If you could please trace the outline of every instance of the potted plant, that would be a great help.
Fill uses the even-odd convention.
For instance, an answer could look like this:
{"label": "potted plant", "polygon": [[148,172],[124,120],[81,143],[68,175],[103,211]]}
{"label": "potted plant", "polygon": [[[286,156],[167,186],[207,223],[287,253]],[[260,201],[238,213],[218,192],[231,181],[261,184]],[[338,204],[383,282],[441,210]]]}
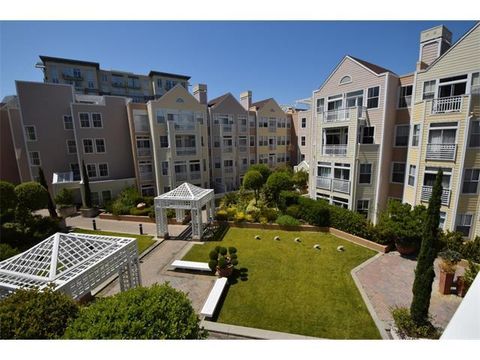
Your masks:
{"label": "potted plant", "polygon": [[455,251],[451,250],[446,250],[438,254],[441,259],[439,266],[440,267],[440,271],[439,290],[441,294],[450,294],[453,281],[455,275],[456,267],[457,263],[461,260],[461,254]]}
{"label": "potted plant", "polygon": [[216,272],[219,277],[228,277],[232,275],[234,268],[238,263],[237,256],[237,249],[233,247],[227,248],[218,246],[210,252],[209,256],[210,260],[208,264],[211,270]]}
{"label": "potted plant", "polygon": [[55,201],[57,209],[61,217],[65,218],[70,216],[76,213],[76,207],[74,204],[74,200],[73,191],[64,187],[55,197]]}
{"label": "potted plant", "polygon": [[464,297],[474,280],[478,273],[480,269],[480,265],[476,264],[471,261],[469,261],[469,265],[465,272],[463,276],[459,276],[457,279],[457,295],[463,297]]}

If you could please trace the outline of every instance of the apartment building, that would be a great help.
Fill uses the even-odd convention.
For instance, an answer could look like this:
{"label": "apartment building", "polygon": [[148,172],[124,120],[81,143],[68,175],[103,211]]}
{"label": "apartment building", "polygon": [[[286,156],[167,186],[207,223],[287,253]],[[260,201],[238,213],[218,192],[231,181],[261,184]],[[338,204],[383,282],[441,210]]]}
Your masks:
{"label": "apartment building", "polygon": [[285,111],[291,123],[291,136],[290,157],[292,165],[297,165],[303,162],[310,165],[311,161],[312,138],[311,134],[312,130],[312,119],[310,109],[306,110],[298,109],[291,107]]}
{"label": "apartment building", "polygon": [[38,170],[41,166],[53,195],[65,187],[73,189],[77,202],[81,200],[81,165],[83,161],[89,176],[93,202],[99,204],[109,200],[125,187],[133,185],[135,181],[125,105],[130,100],[123,97],[83,95],[75,94],[71,85],[16,81],[17,95],[2,107],[2,125],[10,131],[11,146],[7,153],[2,155],[2,161],[12,162],[12,152],[15,156],[15,166],[7,170],[10,175],[4,176],[2,170],[2,178],[16,177],[21,182],[36,180],[38,176]]}
{"label": "apartment building", "polygon": [[164,95],[168,91],[178,84],[188,90],[188,84],[189,76],[156,71],[150,71],[148,75],[137,74],[130,72],[100,69],[100,63],[86,61],[46,56],[40,56],[41,62],[37,63],[36,67],[43,70],[45,83],[64,84],[73,85],[75,93],[80,94],[107,95],[129,97],[134,102],[146,102],[150,100],[157,99]]}
{"label": "apartment building", "polygon": [[406,182],[402,200],[413,205],[421,204],[426,205],[430,197],[436,174],[439,168],[443,169],[443,188],[441,212],[441,226],[445,229],[461,231],[468,239],[480,234],[480,102],[480,24],[478,23],[452,46],[451,44],[451,32],[442,25],[421,32],[419,60],[413,90],[412,119],[410,129],[410,142],[408,152]]}

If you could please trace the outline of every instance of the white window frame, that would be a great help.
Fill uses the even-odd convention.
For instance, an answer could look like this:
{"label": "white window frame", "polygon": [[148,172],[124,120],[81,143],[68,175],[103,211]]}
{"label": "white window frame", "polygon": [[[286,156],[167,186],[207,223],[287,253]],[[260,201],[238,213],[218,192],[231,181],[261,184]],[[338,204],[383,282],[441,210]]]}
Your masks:
{"label": "white window frame", "polygon": [[[457,229],[458,226],[467,227],[469,227],[469,230],[468,235],[464,235],[464,237],[470,237],[472,229],[472,226],[475,218],[475,214],[470,212],[465,212],[467,213],[457,214],[455,225],[455,231],[459,231]],[[468,225],[464,222],[469,215],[470,219],[470,223]]]}
{"label": "white window frame", "polygon": [[[422,98],[421,96],[422,101],[427,101],[435,99],[437,95],[436,96],[437,92],[438,81],[436,79],[434,80],[429,80],[423,81],[422,86]],[[434,83],[434,87],[433,96],[432,98],[425,99],[425,84],[432,82]]]}
{"label": "white window frame", "polygon": [[[358,184],[361,185],[370,185],[372,184],[373,170],[373,164],[371,163],[361,163],[359,164],[358,177]],[[367,182],[360,182],[360,179],[362,174],[368,174],[366,173],[362,173],[361,171],[362,165],[370,165],[370,180],[367,184]]]}
{"label": "white window frame", "polygon": [[[39,151],[30,151],[29,154],[29,160],[30,166],[42,166],[41,163],[42,165],[40,153]],[[38,154],[38,164],[34,164],[32,160],[32,154],[34,153]]]}
{"label": "white window frame", "polygon": [[[479,193],[480,183],[480,173],[477,179],[474,179],[473,176],[474,171],[476,170],[480,172],[480,169],[476,168],[465,168],[464,171],[463,179],[462,184],[462,194],[471,195],[475,195]],[[464,187],[465,181],[467,181],[473,183],[477,182],[476,191],[471,193],[469,192],[464,192]],[[469,171],[470,169],[471,173],[470,179],[467,179],[466,176],[467,171]]]}
{"label": "white window frame", "polygon": [[[390,183],[397,184],[404,184],[405,182],[405,177],[407,169],[406,164],[405,162],[392,162],[391,168],[390,171]],[[393,181],[393,172],[395,165],[396,164],[403,164],[404,166],[404,172],[403,180],[404,181],[400,182]]]}
{"label": "white window frame", "polygon": [[[106,146],[106,142],[104,138],[95,138],[94,141],[94,145],[95,153],[100,154],[105,154],[107,153]],[[103,152],[99,152],[98,150],[97,143],[98,140],[102,140],[103,142],[104,151]]]}
{"label": "white window frame", "polygon": [[[36,142],[38,139],[35,125],[26,125],[24,128],[25,137],[28,143],[29,142]],[[27,128],[32,128],[33,130],[34,139],[31,139],[29,136],[29,131],[28,133]]]}
{"label": "white window frame", "polygon": [[[447,218],[447,213],[444,211],[440,211],[439,222],[439,229],[440,227],[443,231],[445,228],[445,226]],[[442,221],[442,213],[443,215],[443,224]]]}
{"label": "white window frame", "polygon": [[[70,131],[68,130],[74,130],[73,117],[70,115],[63,115],[63,122],[64,130]],[[67,122],[66,121],[65,122],[66,118],[68,118],[70,119],[69,123],[71,124],[71,128],[67,128],[66,126]]]}
{"label": "white window frame", "polygon": [[[419,145],[421,134],[422,129],[421,124],[413,124],[411,134],[410,143],[412,147],[418,147]],[[418,133],[416,136],[417,140],[415,146],[413,143],[415,136],[415,128],[418,127]]]}
{"label": "white window frame", "polygon": [[[103,118],[101,113],[97,112],[92,112],[91,114],[90,112],[91,124],[92,128],[99,129],[103,129]],[[99,115],[100,117],[100,122],[101,126],[96,126],[94,125],[95,121],[93,118],[94,115]]]}
{"label": "white window frame", "polygon": [[[86,171],[89,179],[94,179],[98,178],[97,164],[95,163],[87,163],[86,165],[85,163],[86,169]],[[91,176],[89,173],[89,166],[96,170],[95,171],[95,176]]]}
{"label": "white window frame", "polygon": [[478,142],[478,146],[471,146],[471,141],[474,136],[474,134],[478,134],[479,137],[480,135],[480,120],[472,120],[472,125],[474,122],[478,122],[479,125],[478,130],[479,128],[479,133],[473,133],[473,126],[471,126],[470,133],[468,137],[468,147],[471,148],[480,148],[480,141]]}
{"label": "white window frame", "polygon": [[306,146],[306,136],[301,136],[301,146]]}
{"label": "white window frame", "polygon": [[[403,85],[399,86],[398,90],[397,101],[397,109],[406,109],[411,108],[412,105],[411,104],[413,97],[413,84],[409,84],[411,85]],[[402,88],[412,87],[412,94],[409,96],[405,96],[405,98],[410,97],[410,103],[409,103],[406,101],[407,106],[403,107],[400,107],[400,100],[402,96]]]}
{"label": "white window frame", "polygon": [[155,189],[154,185],[150,184],[143,184],[141,185],[140,186],[140,192],[142,196],[150,196],[148,195],[144,195],[144,190],[148,190],[153,189],[153,194],[155,194]]}
{"label": "white window frame", "polygon": [[[97,166],[98,173],[98,177],[103,178],[108,177],[109,175],[109,167],[108,163],[98,163]],[[100,166],[101,165],[106,165],[106,167],[107,175],[101,175]]]}
{"label": "white window frame", "polygon": [[[410,126],[408,125],[395,125],[394,143],[393,147],[398,148],[404,148],[408,147],[409,143]],[[397,141],[398,129],[402,127],[404,128],[408,128],[407,135],[407,140],[406,145],[397,145]]]}
{"label": "white window frame", "polygon": [[[113,199],[112,196],[112,191],[108,189],[104,190],[101,190],[101,199],[103,204],[105,204],[106,201],[111,201]],[[110,199],[105,200],[104,196],[104,192],[105,194],[106,192],[110,193]]]}
{"label": "white window frame", "polygon": [[[381,89],[379,85],[375,86],[374,86],[367,88],[366,95],[366,108],[369,109],[376,109],[380,108],[380,103]],[[377,106],[375,107],[368,107],[368,99],[378,98]],[[370,98],[368,93],[369,91],[369,89],[377,88],[378,86],[378,96],[372,97]]]}
{"label": "white window frame", "polygon": [[306,116],[304,119],[302,116],[301,121],[301,128],[306,128],[307,126],[307,120]]}
{"label": "white window frame", "polygon": [[[67,139],[66,141],[67,149],[67,153],[70,154],[77,154],[77,150],[76,141],[75,139]],[[71,145],[68,143],[73,141],[74,142],[75,152],[71,152],[70,149],[71,149]]]}
{"label": "white window frame", "polygon": [[[367,218],[369,213],[370,207],[370,199],[365,199],[361,198],[363,199],[357,199],[356,204],[356,209],[355,207],[356,212],[361,213],[360,211],[362,210],[366,211]],[[367,207],[365,208],[362,207],[360,210],[358,204],[361,200],[363,206],[364,201],[365,202],[367,202]]]}
{"label": "white window frame", "polygon": [[[92,126],[90,114],[89,112],[80,112],[78,113],[80,128],[91,128]],[[81,115],[83,114],[87,114],[88,116],[88,124],[90,125],[86,126],[82,126],[82,122]]]}
{"label": "white window frame", "polygon": [[[161,172],[162,176],[169,176],[170,171],[169,166],[169,161],[162,161],[161,164]],[[167,172],[165,175],[164,171],[166,167]],[[164,164],[167,164],[165,168],[164,165]]]}
{"label": "white window frame", "polygon": [[[408,168],[407,181],[407,185],[413,187],[415,187],[415,185],[417,174],[417,166],[413,164],[410,164]],[[413,176],[413,184],[410,184],[410,180]],[[414,170],[412,176],[411,172],[412,168]]]}
{"label": "white window frame", "polygon": [[[94,154],[95,152],[95,144],[94,139],[90,138],[84,138],[83,140],[82,138],[83,152],[85,154]],[[90,140],[92,144],[92,152],[86,152],[85,145],[85,141],[87,141]]]}

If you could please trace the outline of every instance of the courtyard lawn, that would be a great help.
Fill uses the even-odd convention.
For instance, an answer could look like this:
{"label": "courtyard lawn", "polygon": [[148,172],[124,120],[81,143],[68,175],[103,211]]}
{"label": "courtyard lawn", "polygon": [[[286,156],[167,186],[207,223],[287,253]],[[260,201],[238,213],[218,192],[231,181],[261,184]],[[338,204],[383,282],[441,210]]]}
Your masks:
{"label": "courtyard lawn", "polygon": [[139,255],[141,254],[154,243],[153,236],[147,235],[142,235],[123,233],[100,231],[91,230],[79,228],[74,228],[73,232],[89,234],[110,236],[125,237],[136,238],[137,240],[138,249]]}
{"label": "courtyard lawn", "polygon": [[[194,246],[184,258],[186,260],[207,262],[209,252],[217,245],[226,247],[233,246],[238,249],[239,270],[229,289],[224,302],[219,309],[218,322],[229,324],[332,339],[381,339],[380,335],[350,274],[352,269],[376,254],[376,252],[330,235],[317,232],[294,232],[270,230],[230,228],[222,241],[214,241]],[[344,245],[345,252],[337,252],[338,245]],[[312,249],[315,244],[320,244],[321,250]],[[301,237],[301,243],[293,242],[296,237]],[[255,235],[260,235],[261,240],[254,240]],[[273,240],[276,235],[280,236],[280,241]]]}

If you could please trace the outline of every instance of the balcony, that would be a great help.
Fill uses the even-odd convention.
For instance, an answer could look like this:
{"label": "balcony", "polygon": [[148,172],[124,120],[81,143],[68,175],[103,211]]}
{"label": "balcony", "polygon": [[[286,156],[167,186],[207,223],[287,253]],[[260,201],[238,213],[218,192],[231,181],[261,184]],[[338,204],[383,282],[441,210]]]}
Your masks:
{"label": "balcony", "polygon": [[[422,188],[421,197],[421,201],[428,202],[432,194],[432,191],[433,187],[431,186],[425,186],[425,184]],[[441,199],[441,204],[447,206],[449,206],[451,190],[449,189],[443,189]]]}
{"label": "balcony", "polygon": [[196,147],[178,147],[177,146],[176,151],[177,156],[196,155]]}
{"label": "balcony", "polygon": [[322,150],[322,154],[326,156],[346,156],[347,154],[347,145],[345,144],[330,145],[326,144],[328,145],[323,145]]}
{"label": "balcony", "polygon": [[231,146],[226,146],[222,149],[224,153],[232,153],[233,151],[233,147]]}
{"label": "balcony", "polygon": [[224,172],[227,173],[233,173],[233,167],[224,167]]}
{"label": "balcony", "polygon": [[177,132],[180,131],[194,131],[195,129],[195,125],[192,121],[192,123],[175,123],[174,127]]}
{"label": "balcony", "polygon": [[53,179],[52,183],[54,184],[65,183],[69,183],[76,182],[80,180],[80,178],[79,173],[76,177],[72,171],[69,172],[61,172],[53,173]]}
{"label": "balcony", "polygon": [[126,86],[125,82],[114,81],[111,83],[112,87],[121,88],[125,88]]}
{"label": "balcony", "polygon": [[442,114],[456,112],[460,112],[462,107],[462,100],[463,96],[455,96],[451,97],[433,99],[432,102],[431,114]]}
{"label": "balcony", "polygon": [[427,144],[426,155],[426,159],[431,160],[455,160],[456,154],[457,144]]}
{"label": "balcony", "polygon": [[323,116],[323,123],[335,123],[349,121],[350,119],[350,113],[351,109],[349,108],[342,108],[344,109],[339,109],[324,111]]}
{"label": "balcony", "polygon": [[153,172],[140,172],[139,174],[140,180],[153,180]]}
{"label": "balcony", "polygon": [[241,153],[247,152],[247,147],[245,146],[239,146],[239,152],[243,152]]}
{"label": "balcony", "polygon": [[233,128],[232,129],[232,125],[223,125],[222,127],[222,131],[225,133],[231,133]]}
{"label": "balcony", "polygon": [[276,145],[274,144],[269,144],[269,150],[276,150]]}
{"label": "balcony", "polygon": [[82,78],[81,74],[73,74],[63,73],[62,76],[65,80],[82,81],[83,81],[83,76]]}
{"label": "balcony", "polygon": [[316,182],[316,187],[318,188],[325,189],[330,191],[331,189],[332,178],[321,177],[317,177]]}
{"label": "balcony", "polygon": [[201,172],[199,171],[193,171],[195,172],[190,172],[190,179],[193,180],[197,180],[201,178]]}
{"label": "balcony", "polygon": [[138,157],[142,157],[151,156],[151,149],[149,148],[137,148],[137,155]]}
{"label": "balcony", "polygon": [[185,181],[187,181],[188,175],[186,172],[181,172],[183,173],[178,172],[176,173],[175,174],[175,178],[176,182]]}
{"label": "balcony", "polygon": [[269,125],[268,130],[268,132],[273,133],[275,133],[277,129],[276,125],[275,127],[270,127]]}
{"label": "balcony", "polygon": [[337,179],[332,179],[332,190],[335,191],[344,193],[349,194],[350,192],[350,182],[349,180]]}

